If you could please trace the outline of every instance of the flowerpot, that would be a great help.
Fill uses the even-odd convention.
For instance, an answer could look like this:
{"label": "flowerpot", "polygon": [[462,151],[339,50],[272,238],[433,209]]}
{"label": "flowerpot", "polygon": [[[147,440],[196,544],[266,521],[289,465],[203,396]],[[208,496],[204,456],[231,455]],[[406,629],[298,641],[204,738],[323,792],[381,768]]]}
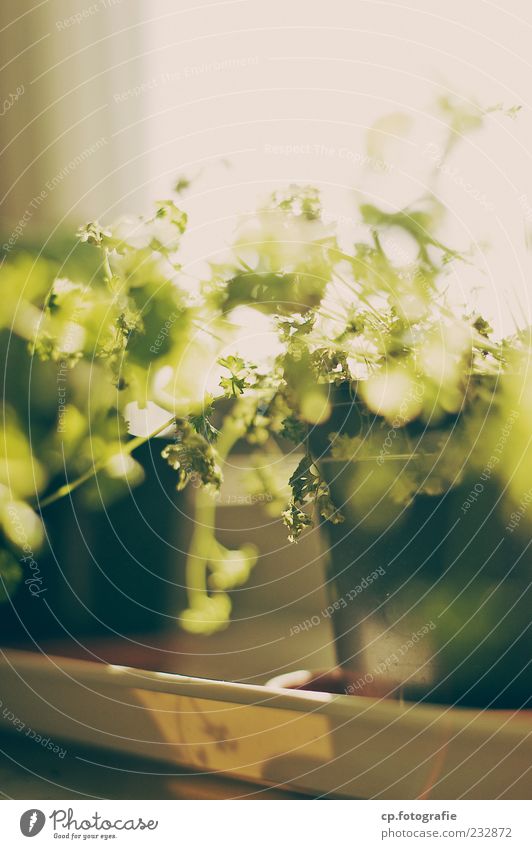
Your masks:
{"label": "flowerpot", "polygon": [[[175,617],[184,605],[183,569],[186,546],[182,531],[185,522],[183,499],[175,492],[175,474],[164,462],[158,462],[159,447],[142,446],[135,455],[147,470],[144,482],[105,508],[88,509],[83,488],[44,509],[43,516],[47,532],[45,546],[33,556],[35,565],[23,563],[24,578],[11,600],[3,606],[0,621],[0,635],[3,640],[25,642],[44,637],[62,637],[92,634],[107,635],[155,632],[166,628],[175,629]],[[30,587],[29,580],[36,577],[39,581]]]}
{"label": "flowerpot", "polygon": [[[501,480],[491,469],[489,474],[466,462],[461,464],[459,485],[434,487],[433,494],[412,494],[410,498],[398,499],[412,461],[372,452],[350,462],[336,460],[327,454],[325,431],[352,434],[360,431],[360,412],[355,401],[350,408],[336,407],[327,428],[316,430],[313,447],[336,504],[340,506],[345,517],[342,524],[325,523],[329,544],[328,586],[330,601],[323,614],[331,619],[335,634],[338,664],[346,678],[345,693],[491,708],[521,708],[532,703],[532,671],[530,641],[532,564],[525,519],[517,530],[509,525],[511,510]],[[431,473],[449,458],[426,449],[441,444],[442,431],[424,432],[410,428],[409,437],[416,453],[426,451]],[[470,446],[461,446],[467,455]]]}

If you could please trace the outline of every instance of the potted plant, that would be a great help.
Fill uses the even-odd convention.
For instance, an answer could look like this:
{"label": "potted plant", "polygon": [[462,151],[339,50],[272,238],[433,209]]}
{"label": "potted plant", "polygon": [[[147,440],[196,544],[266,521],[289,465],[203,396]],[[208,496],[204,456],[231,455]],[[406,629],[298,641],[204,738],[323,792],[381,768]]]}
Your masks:
{"label": "potted plant", "polygon": [[[361,203],[357,239],[350,248],[340,244],[333,225],[323,222],[319,193],[310,187],[290,187],[243,221],[228,257],[211,265],[207,279],[192,281],[179,264],[180,243],[186,235],[186,215],[173,200],[158,201],[153,216],[122,219],[108,228],[93,222],[80,230],[80,239],[100,254],[102,273],[82,282],[61,278],[43,282],[41,264],[26,269],[8,321],[28,346],[31,361],[51,364],[66,388],[52,418],[56,430],[51,440],[30,444],[15,417],[8,418],[1,519],[4,539],[1,567],[4,591],[11,594],[20,578],[37,596],[40,585],[32,554],[42,542],[48,506],[89,486],[133,486],[142,475],[137,452],[162,436],[165,447],[156,449],[174,472],[176,488],[195,487],[195,523],[187,556],[185,584],[189,600],[178,621],[191,632],[212,633],[227,624],[231,608],[230,591],[246,580],[259,555],[251,544],[230,551],[215,539],[215,510],[225,462],[235,446],[252,445],[258,479],[273,492],[268,472],[273,451],[291,456],[290,495],[281,511],[292,544],[315,523],[329,536],[329,605],[319,615],[332,618],[337,638],[340,689],[346,692],[518,709],[531,697],[526,633],[530,623],[529,491],[530,339],[525,329],[499,340],[483,317],[452,305],[452,272],[465,258],[441,242],[437,235],[443,209],[432,196],[395,213]],[[38,456],[44,451],[55,452],[57,472],[67,476],[57,489]],[[407,261],[395,243],[404,236],[416,249]]]}
{"label": "potted plant", "polygon": [[[136,456],[142,465],[93,468],[91,457],[104,446],[112,453],[119,443],[113,411],[114,382],[102,376],[99,361],[89,365],[68,352],[56,359],[45,352],[32,357],[35,325],[50,307],[48,300],[53,283],[69,274],[73,280],[89,278],[98,270],[82,247],[80,261],[73,261],[71,249],[66,267],[51,257],[36,259],[26,253],[5,262],[2,272],[4,298],[0,323],[0,348],[5,366],[3,385],[4,418],[0,466],[0,508],[3,544],[1,554],[4,602],[8,593],[12,596],[0,614],[0,633],[4,641],[26,643],[36,639],[86,634],[143,633],[173,626],[175,612],[184,601],[175,573],[183,556],[181,510],[172,488],[173,473],[159,464],[156,475],[148,473],[153,461],[149,445],[140,446]],[[68,492],[61,485],[90,469],[85,487]],[[67,326],[61,346],[67,349],[73,340],[73,325]],[[45,488],[51,495],[48,504],[36,499]],[[90,398],[90,385],[95,376],[99,390]],[[47,524],[41,522],[38,511],[42,506]]]}

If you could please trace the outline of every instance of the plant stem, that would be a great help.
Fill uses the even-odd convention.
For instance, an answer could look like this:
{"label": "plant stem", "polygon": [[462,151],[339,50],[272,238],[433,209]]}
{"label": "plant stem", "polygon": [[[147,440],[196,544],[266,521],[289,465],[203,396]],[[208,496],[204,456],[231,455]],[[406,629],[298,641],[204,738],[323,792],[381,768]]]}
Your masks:
{"label": "plant stem", "polygon": [[[207,593],[207,568],[209,560],[213,557],[216,547],[215,528],[216,498],[205,489],[201,489],[196,492],[194,507],[194,529],[187,554],[185,567],[186,575],[186,587],[189,605],[192,609],[196,600],[201,600]],[[235,443],[242,437],[244,430],[242,424],[238,419],[236,408],[226,419],[222,425],[216,447],[219,462],[222,467]]]}
{"label": "plant stem", "polygon": [[[106,466],[110,459],[109,457],[105,457],[92,465],[88,470],[71,482],[64,485],[38,503],[39,508],[42,509],[68,495],[90,479]],[[136,449],[158,435],[176,422],[174,416],[146,436],[138,436],[125,443],[122,453],[129,455]]]}
{"label": "plant stem", "polygon": [[103,267],[107,282],[110,287],[113,280],[113,275],[112,270],[110,264],[109,255],[109,251],[106,249],[104,249],[103,257]]}

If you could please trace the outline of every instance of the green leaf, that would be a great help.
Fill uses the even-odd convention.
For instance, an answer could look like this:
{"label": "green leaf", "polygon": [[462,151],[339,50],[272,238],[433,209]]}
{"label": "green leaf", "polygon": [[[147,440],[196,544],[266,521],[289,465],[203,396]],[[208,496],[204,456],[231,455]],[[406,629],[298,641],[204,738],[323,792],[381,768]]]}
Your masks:
{"label": "green leaf", "polygon": [[237,397],[243,394],[249,383],[249,378],[256,367],[254,365],[248,364],[240,357],[230,355],[230,356],[218,359],[218,363],[223,367],[228,369],[231,373],[231,377],[222,377],[219,384],[224,391],[226,397]]}
{"label": "green leaf", "polygon": [[107,239],[109,239],[112,235],[110,231],[102,227],[97,221],[94,221],[82,226],[78,229],[77,234],[81,242],[83,242],[100,247],[104,245]]}
{"label": "green leaf", "polygon": [[10,552],[4,549],[0,549],[0,603],[7,601],[13,595],[21,580],[23,573],[20,565]]}
{"label": "green leaf", "polygon": [[294,501],[290,501],[286,509],[282,514],[283,522],[289,531],[288,538],[290,542],[297,542],[305,528],[312,526],[313,522],[309,515],[302,510]]}
{"label": "green leaf", "polygon": [[166,446],[160,454],[178,474],[177,490],[182,491],[191,480],[198,480],[204,485],[218,491],[222,482],[222,473],[217,461],[216,454],[212,446],[205,437],[198,433],[189,422],[181,422],[174,443]]}
{"label": "green leaf", "polygon": [[295,415],[291,415],[282,420],[282,429],[280,433],[280,436],[285,438],[296,444],[300,444],[306,438],[308,431],[308,425],[302,421]]}
{"label": "green leaf", "polygon": [[303,530],[313,524],[311,518],[304,510],[305,505],[310,504],[315,505],[317,512],[322,518],[335,524],[343,522],[344,518],[340,511],[336,508],[332,500],[328,486],[321,476],[310,455],[305,455],[290,478],[289,483],[292,489],[292,498],[287,508],[282,514],[284,523],[289,529],[289,541],[294,542],[299,538]]}
{"label": "green leaf", "polygon": [[209,417],[212,412],[212,404],[206,411],[196,415],[189,416],[189,421],[196,432],[204,438],[207,442],[212,443],[216,441],[220,432],[212,423]]}
{"label": "green leaf", "polygon": [[172,224],[176,226],[181,233],[185,233],[187,222],[187,215],[183,210],[179,209],[175,203],[171,200],[161,200],[156,202],[158,207],[156,213],[156,218],[167,218]]}

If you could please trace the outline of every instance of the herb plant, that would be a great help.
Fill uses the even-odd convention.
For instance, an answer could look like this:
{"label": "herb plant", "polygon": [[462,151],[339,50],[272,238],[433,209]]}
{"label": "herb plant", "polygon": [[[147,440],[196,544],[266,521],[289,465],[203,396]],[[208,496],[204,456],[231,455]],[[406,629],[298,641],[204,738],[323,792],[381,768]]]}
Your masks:
{"label": "herb plant", "polygon": [[[280,513],[292,543],[313,523],[342,522],[351,505],[334,502],[324,468],[328,457],[355,468],[369,460],[378,462],[380,479],[366,493],[386,490],[403,507],[420,494],[442,492],[458,483],[468,468],[481,469],[510,410],[517,411],[511,459],[495,472],[508,482],[509,497],[517,503],[525,482],[528,438],[526,423],[532,403],[528,369],[531,339],[523,330],[498,340],[483,316],[458,308],[449,296],[459,265],[472,261],[442,242],[438,235],[445,210],[433,195],[421,198],[415,205],[391,212],[370,203],[359,204],[357,234],[350,245],[341,244],[333,224],[324,223],[319,192],[310,186],[292,186],[268,199],[255,215],[244,218],[228,256],[211,264],[207,279],[192,280],[180,263],[180,248],[186,236],[187,214],[171,199],[157,202],[152,216],[125,218],[107,226],[92,221],[79,231],[79,238],[99,259],[97,272],[88,280],[66,279],[49,263],[23,256],[4,264],[2,271],[4,298],[0,319],[14,345],[24,345],[28,362],[29,413],[6,406],[0,477],[1,573],[4,597],[24,578],[24,562],[44,543],[46,506],[85,484],[88,499],[97,472],[101,496],[110,499],[142,480],[144,472],[135,459],[135,449],[150,439],[163,437],[162,458],[175,470],[177,490],[194,485],[196,524],[188,555],[186,582],[190,605],[179,616],[180,625],[193,632],[209,633],[227,624],[231,609],[230,590],[246,581],[259,555],[251,544],[229,551],[215,538],[215,510],[226,459],[238,443],[248,442],[256,454],[285,451],[293,458],[288,497]],[[329,429],[327,451],[316,452],[312,434],[326,432],[339,396],[358,407],[361,424],[356,433]],[[257,329],[273,342],[264,356],[254,357],[242,351],[241,339]],[[31,406],[42,391],[51,393],[46,422],[32,422]],[[130,423],[146,410],[158,420],[150,431],[132,434]],[[406,237],[416,248],[408,262],[398,259],[393,242]],[[389,460],[404,459],[403,473],[390,480]],[[56,403],[58,385],[64,386],[63,403]]]}

